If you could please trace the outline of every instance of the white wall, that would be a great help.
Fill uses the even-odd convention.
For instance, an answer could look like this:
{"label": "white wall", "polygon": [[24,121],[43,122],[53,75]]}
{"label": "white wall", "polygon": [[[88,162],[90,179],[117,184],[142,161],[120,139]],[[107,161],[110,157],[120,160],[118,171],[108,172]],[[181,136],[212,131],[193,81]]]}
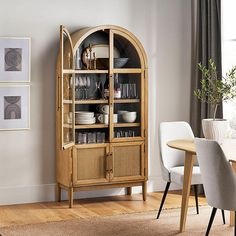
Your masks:
{"label": "white wall", "polygon": [[[39,201],[49,201],[54,199],[55,171],[55,65],[59,42],[59,25],[63,23],[71,32],[86,26],[96,26],[102,24],[116,24],[128,29],[138,37],[143,44],[148,56],[149,68],[149,136],[150,140],[149,153],[149,191],[163,189],[164,184],[161,179],[159,164],[159,155],[157,135],[159,122],[175,120],[189,120],[190,67],[191,19],[190,15],[191,5],[190,0],[121,0],[117,1],[113,0],[72,0],[68,1],[62,0],[43,0],[39,1],[25,0],[0,0],[0,36],[23,36],[31,37],[32,41],[31,96],[31,129],[27,131],[0,131],[0,204],[9,204]],[[117,190],[96,191],[80,193],[79,197],[100,196],[110,194],[120,194],[124,190],[116,189]],[[134,191],[140,191],[139,187]]]}

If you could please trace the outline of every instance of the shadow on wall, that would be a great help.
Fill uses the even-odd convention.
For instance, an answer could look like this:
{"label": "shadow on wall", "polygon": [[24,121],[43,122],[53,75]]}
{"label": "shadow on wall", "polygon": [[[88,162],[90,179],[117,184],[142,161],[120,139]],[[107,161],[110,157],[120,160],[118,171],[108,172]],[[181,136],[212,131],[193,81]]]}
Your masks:
{"label": "shadow on wall", "polygon": [[44,50],[38,64],[36,65],[40,68],[41,74],[41,93],[40,98],[42,99],[40,103],[41,107],[41,126],[43,130],[41,130],[41,144],[38,146],[42,147],[41,152],[41,158],[42,158],[40,170],[41,170],[41,182],[45,184],[51,184],[56,181],[55,160],[55,144],[56,140],[55,131],[55,121],[56,103],[55,99],[56,95],[55,91],[56,85],[56,66],[57,56],[59,49],[59,26],[57,32],[58,32],[57,37],[53,38],[51,42],[46,45],[48,46],[42,50]]}

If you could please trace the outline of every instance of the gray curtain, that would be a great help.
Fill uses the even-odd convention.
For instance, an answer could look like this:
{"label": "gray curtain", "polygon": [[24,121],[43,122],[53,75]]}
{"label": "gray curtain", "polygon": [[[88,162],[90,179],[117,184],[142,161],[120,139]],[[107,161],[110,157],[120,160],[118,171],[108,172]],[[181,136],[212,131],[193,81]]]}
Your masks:
{"label": "gray curtain", "polygon": [[[198,137],[202,136],[201,124],[201,120],[205,118],[213,118],[213,107],[207,103],[203,103],[194,96],[193,91],[197,88],[201,88],[200,79],[202,75],[197,67],[197,63],[200,62],[207,67],[209,59],[213,59],[216,64],[218,73],[218,78],[222,76],[221,46],[221,0],[197,0],[195,7],[196,9],[196,27],[193,41],[194,45],[192,66],[191,85],[191,94],[190,123],[194,133]],[[222,104],[218,109],[216,117],[218,118],[222,118]]]}

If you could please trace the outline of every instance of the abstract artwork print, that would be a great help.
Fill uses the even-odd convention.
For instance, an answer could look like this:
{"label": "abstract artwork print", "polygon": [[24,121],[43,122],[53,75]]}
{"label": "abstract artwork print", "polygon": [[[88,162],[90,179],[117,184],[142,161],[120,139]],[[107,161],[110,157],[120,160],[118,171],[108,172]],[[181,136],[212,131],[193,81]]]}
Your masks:
{"label": "abstract artwork print", "polygon": [[4,96],[4,118],[5,120],[10,119],[21,119],[21,96]]}
{"label": "abstract artwork print", "polygon": [[5,48],[5,53],[4,57],[5,65],[5,71],[22,71],[22,48]]}

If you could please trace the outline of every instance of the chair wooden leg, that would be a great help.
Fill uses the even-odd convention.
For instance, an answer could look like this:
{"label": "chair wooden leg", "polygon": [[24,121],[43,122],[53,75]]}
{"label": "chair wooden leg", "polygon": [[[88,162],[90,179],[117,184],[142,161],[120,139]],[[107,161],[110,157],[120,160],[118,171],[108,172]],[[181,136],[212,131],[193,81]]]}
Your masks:
{"label": "chair wooden leg", "polygon": [[218,209],[213,207],[211,215],[207,229],[205,236],[208,236],[213,222],[213,221],[217,210]]}
{"label": "chair wooden leg", "polygon": [[163,195],[160,207],[156,218],[157,220],[159,218],[163,205],[165,201],[166,196],[168,192],[168,190],[170,186],[170,183],[172,182],[167,182],[164,194]]}
{"label": "chair wooden leg", "polygon": [[222,214],[223,224],[227,223],[225,221],[225,217],[224,210],[221,210]]}
{"label": "chair wooden leg", "polygon": [[197,185],[193,185],[194,187],[195,196],[196,208],[197,214],[199,214],[199,210],[198,201],[198,196]]}

